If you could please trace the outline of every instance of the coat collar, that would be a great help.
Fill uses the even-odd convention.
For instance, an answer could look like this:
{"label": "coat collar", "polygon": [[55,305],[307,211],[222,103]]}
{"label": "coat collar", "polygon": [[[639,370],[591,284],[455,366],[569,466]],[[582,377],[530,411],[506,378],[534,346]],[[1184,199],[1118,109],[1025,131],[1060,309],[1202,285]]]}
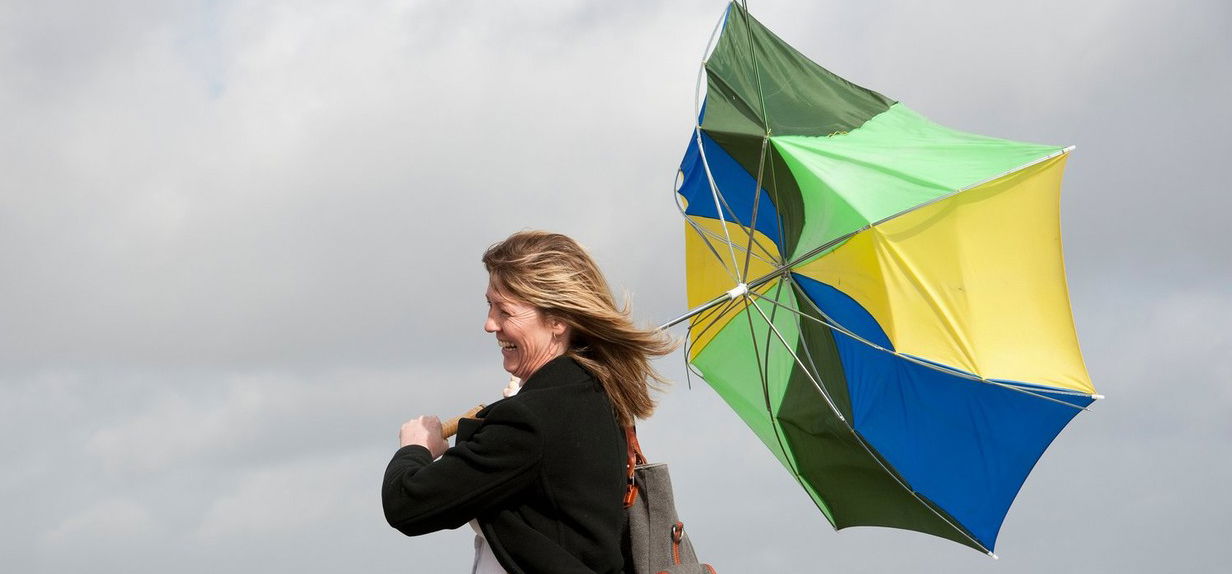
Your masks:
{"label": "coat collar", "polygon": [[592,380],[593,376],[575,360],[565,354],[550,361],[541,367],[524,382],[519,393],[531,390],[544,389],[564,385],[586,382]]}
{"label": "coat collar", "polygon": [[596,379],[570,356],[561,356],[550,361],[535,372],[523,385],[518,394],[513,397],[503,398],[485,407],[473,418],[465,418],[459,421],[459,427],[455,445],[467,441],[482,423],[480,419],[485,418],[490,410],[506,401],[515,400],[527,392],[580,384],[593,384],[596,391],[603,391]]}

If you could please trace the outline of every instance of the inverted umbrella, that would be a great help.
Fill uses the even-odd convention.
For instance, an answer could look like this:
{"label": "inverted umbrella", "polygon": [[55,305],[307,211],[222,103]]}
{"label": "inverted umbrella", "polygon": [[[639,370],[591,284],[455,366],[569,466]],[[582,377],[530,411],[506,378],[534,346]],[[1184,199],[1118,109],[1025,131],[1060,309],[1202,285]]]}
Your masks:
{"label": "inverted umbrella", "polygon": [[842,79],[804,57],[733,3],[728,8],[704,65],[706,95],[677,181],[677,198],[686,222],[687,291],[690,308],[687,357],[692,368],[715,389],[793,475],[835,528],[873,524],[927,532],[992,554],[1001,523],[1026,477],[1049,443],[1096,395],[1081,357],[1068,301],[1059,230],[1059,188],[1069,148],[1021,143],[958,132],[933,123],[901,104]]}

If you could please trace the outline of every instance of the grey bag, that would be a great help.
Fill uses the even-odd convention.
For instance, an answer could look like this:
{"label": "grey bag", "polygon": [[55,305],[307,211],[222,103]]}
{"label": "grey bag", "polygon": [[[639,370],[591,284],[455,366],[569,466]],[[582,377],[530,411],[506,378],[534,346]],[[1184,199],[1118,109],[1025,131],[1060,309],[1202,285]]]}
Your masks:
{"label": "grey bag", "polygon": [[626,429],[628,445],[628,464],[629,482],[625,499],[628,521],[628,542],[626,550],[626,571],[635,574],[715,574],[715,570],[709,564],[701,564],[677,514],[667,465],[663,463],[649,464],[642,453],[633,426]]}

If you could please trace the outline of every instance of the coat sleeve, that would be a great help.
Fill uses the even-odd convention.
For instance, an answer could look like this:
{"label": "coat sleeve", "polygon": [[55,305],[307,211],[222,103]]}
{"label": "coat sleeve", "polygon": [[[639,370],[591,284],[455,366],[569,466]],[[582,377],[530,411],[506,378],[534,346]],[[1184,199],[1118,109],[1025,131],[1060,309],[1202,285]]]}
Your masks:
{"label": "coat sleeve", "polygon": [[489,410],[481,427],[467,440],[447,450],[440,459],[433,461],[427,448],[416,445],[405,446],[397,451],[386,469],[382,491],[384,513],[390,525],[409,536],[459,527],[485,511],[500,506],[535,484],[542,456],[542,440],[529,412],[515,401],[505,401]]}

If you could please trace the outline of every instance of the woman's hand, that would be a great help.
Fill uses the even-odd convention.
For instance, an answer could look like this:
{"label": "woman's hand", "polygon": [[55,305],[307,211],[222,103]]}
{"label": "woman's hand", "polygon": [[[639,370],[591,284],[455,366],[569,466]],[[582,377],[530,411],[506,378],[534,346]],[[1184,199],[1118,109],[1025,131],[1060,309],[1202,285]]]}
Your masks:
{"label": "woman's hand", "polygon": [[428,449],[434,459],[440,457],[449,446],[441,435],[441,424],[439,418],[435,416],[423,416],[404,422],[399,432],[400,446],[407,446],[413,444],[423,446]]}

